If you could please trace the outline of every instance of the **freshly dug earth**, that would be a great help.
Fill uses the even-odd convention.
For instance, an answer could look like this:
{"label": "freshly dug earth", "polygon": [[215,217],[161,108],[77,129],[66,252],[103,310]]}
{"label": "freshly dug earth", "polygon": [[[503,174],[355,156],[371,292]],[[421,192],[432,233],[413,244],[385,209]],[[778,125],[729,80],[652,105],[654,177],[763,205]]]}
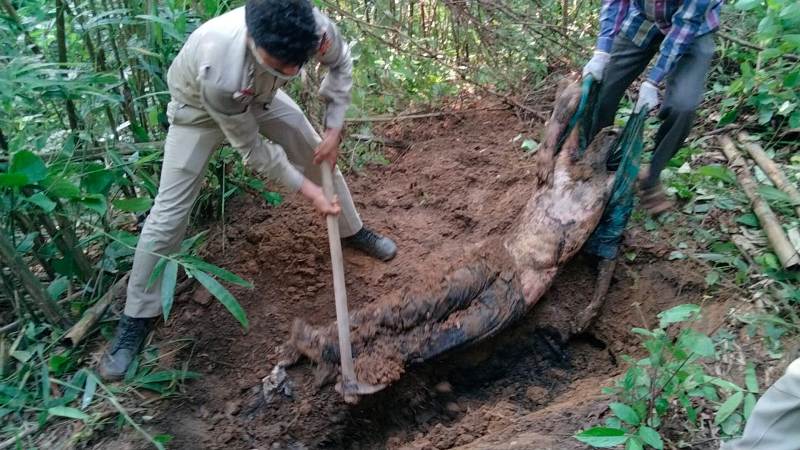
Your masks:
{"label": "freshly dug earth", "polygon": [[[215,226],[206,258],[253,281],[255,290],[231,289],[246,310],[252,327],[245,333],[225,309],[200,289],[177,299],[171,321],[157,331],[156,345],[168,346],[171,340],[189,338],[196,340],[189,367],[204,376],[186,386],[186,395],[163,404],[148,425],[149,432],[172,434],[171,449],[372,448],[583,448],[570,435],[603,413],[599,390],[621,371],[617,356],[637,348],[629,328],[654,325],[654,314],[674,304],[701,301],[703,281],[694,267],[659,260],[642,251],[634,263],[620,264],[603,310],[590,331],[563,342],[556,328],[530,314],[499,335],[476,346],[449,353],[436,360],[412,368],[395,384],[355,406],[346,405],[330,385],[318,390],[310,363],[289,369],[291,396],[278,395],[267,405],[260,394],[261,380],[279,360],[278,347],[288,341],[293,320],[300,317],[313,325],[329,324],[335,317],[325,223],[304,203],[292,198],[278,208],[269,208],[253,198],[243,197],[234,202],[224,234]],[[419,279],[419,273],[440,274],[463,258],[469,245],[507,233],[534,190],[533,161],[520,148],[516,136],[536,137],[536,130],[529,129],[510,112],[478,103],[484,109],[392,125],[383,130],[385,137],[409,144],[406,149],[385,148],[391,164],[371,167],[347,178],[366,224],[396,239],[401,251],[390,263],[381,263],[345,250],[348,295],[351,310],[429,281]],[[589,302],[594,282],[594,266],[579,256],[563,270],[536,309],[568,323],[565,306]],[[127,442],[132,448],[145,447],[144,442]]]}

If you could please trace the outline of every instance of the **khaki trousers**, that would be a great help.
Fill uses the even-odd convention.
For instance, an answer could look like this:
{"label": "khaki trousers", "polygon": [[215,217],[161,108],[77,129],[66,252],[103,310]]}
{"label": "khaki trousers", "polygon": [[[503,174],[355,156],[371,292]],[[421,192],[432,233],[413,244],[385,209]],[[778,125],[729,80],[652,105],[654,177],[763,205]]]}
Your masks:
{"label": "khaki trousers", "polygon": [[778,379],[763,395],[757,402],[746,424],[742,437],[723,444],[720,450],[800,450],[800,359],[796,359],[789,365],[784,376]]}
{"label": "khaki trousers", "polygon": [[[203,183],[205,171],[211,155],[223,143],[224,135],[204,110],[171,101],[167,113],[171,125],[166,140],[159,189],[154,203],[139,238],[127,291],[127,297],[124,314],[136,318],[156,317],[161,313],[160,278],[147,290],[149,278],[161,255],[168,255],[178,250],[185,234],[191,209]],[[256,115],[261,134],[284,149],[290,162],[311,181],[321,184],[321,168],[312,161],[314,150],[322,140],[296,103],[285,92],[279,91],[269,105],[251,104],[251,112]],[[340,170],[335,169],[334,185],[342,210],[338,218],[341,235],[345,237],[355,234],[363,226]]]}

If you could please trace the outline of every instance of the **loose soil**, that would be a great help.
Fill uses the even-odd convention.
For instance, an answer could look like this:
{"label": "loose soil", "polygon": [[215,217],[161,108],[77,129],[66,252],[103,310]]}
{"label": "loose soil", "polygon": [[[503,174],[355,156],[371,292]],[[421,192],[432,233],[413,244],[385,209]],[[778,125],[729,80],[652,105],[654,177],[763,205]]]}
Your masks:
{"label": "loose soil", "polygon": [[[556,324],[544,324],[531,315],[491,340],[412,368],[400,382],[352,407],[344,404],[331,385],[316,388],[312,367],[305,362],[288,370],[292,396],[277,395],[266,405],[260,393],[261,382],[279,359],[278,347],[288,339],[293,320],[299,317],[313,324],[328,324],[335,316],[325,223],[304,202],[291,198],[278,208],[270,208],[252,197],[241,197],[232,202],[226,227],[214,226],[206,258],[253,281],[255,289],[231,289],[248,313],[251,326],[245,333],[222,306],[200,289],[177,298],[171,321],[156,332],[155,345],[189,337],[196,342],[189,367],[204,376],[186,385],[186,395],[163,403],[147,427],[151,432],[173,435],[169,448],[188,449],[345,448],[360,449],[539,448],[568,449],[585,447],[570,437],[579,429],[594,423],[605,411],[600,389],[623,370],[619,357],[638,350],[629,328],[655,325],[655,313],[676,304],[702,301],[704,283],[699,271],[685,262],[664,262],[660,245],[634,241],[627,244],[639,254],[633,262],[619,263],[607,301],[589,332],[564,340]],[[345,250],[348,297],[351,309],[419,285],[418,273],[440,274],[478,241],[505,233],[533,190],[532,161],[520,148],[515,136],[537,137],[538,130],[531,130],[510,111],[485,108],[391,125],[382,130],[385,138],[407,144],[402,148],[384,148],[390,163],[346,176],[365,224],[396,239],[400,252],[392,262],[382,263]],[[579,257],[564,269],[537,309],[559,321],[559,304],[590,301],[595,275],[592,264]],[[137,448],[147,445],[128,436],[119,446]]]}

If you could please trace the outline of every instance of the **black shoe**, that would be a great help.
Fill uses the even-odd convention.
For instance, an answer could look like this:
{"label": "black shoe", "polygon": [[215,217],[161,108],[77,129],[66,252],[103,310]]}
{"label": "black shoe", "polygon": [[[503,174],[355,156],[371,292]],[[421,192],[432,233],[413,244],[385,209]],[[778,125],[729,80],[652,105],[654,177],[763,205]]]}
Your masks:
{"label": "black shoe", "polygon": [[346,246],[359,250],[370,256],[383,261],[391,260],[395,256],[397,251],[397,247],[394,241],[387,237],[381,235],[363,226],[355,235],[348,237],[342,239],[342,243]]}
{"label": "black shoe", "polygon": [[146,337],[153,327],[154,318],[133,318],[123,314],[120,319],[118,325],[115,339],[108,350],[104,353],[100,363],[99,372],[101,377],[105,380],[110,381],[114,381],[122,379],[125,375],[129,366],[140,349]]}

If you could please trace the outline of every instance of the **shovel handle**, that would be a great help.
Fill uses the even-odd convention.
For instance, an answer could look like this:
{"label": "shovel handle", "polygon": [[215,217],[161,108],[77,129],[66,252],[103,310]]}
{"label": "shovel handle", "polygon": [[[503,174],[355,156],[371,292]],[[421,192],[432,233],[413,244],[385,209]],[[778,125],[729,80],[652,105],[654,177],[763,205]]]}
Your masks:
{"label": "shovel handle", "polygon": [[[338,221],[335,216],[329,215],[326,216],[332,265],[338,334],[341,360],[341,366],[343,386],[348,386],[356,383],[351,344],[349,316],[344,271],[344,267]],[[329,202],[333,200],[334,193],[332,177],[333,170],[329,162],[323,161],[321,165],[323,192]],[[348,396],[345,391],[345,401],[348,401]]]}

